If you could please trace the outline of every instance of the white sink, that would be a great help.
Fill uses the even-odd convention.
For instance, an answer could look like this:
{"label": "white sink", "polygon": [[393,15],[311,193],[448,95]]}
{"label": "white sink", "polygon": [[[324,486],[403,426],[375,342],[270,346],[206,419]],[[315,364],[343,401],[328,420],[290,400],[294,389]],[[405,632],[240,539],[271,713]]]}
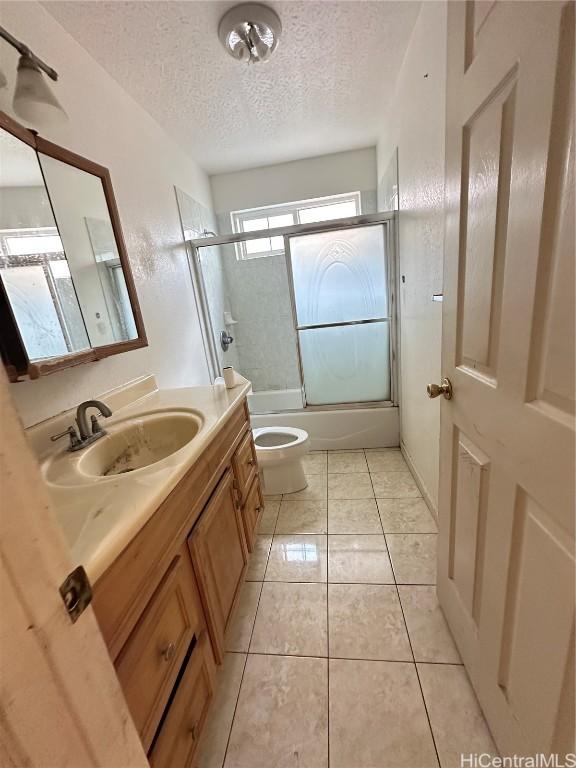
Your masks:
{"label": "white sink", "polygon": [[44,471],[47,482],[57,485],[74,485],[85,482],[92,482],[122,475],[143,472],[176,453],[193,441],[203,426],[203,417],[198,411],[183,410],[148,412],[118,421],[107,427],[108,434],[84,449],[76,452],[60,452],[46,462]]}
{"label": "white sink", "polygon": [[162,460],[171,455],[186,445],[195,437],[202,425],[200,420],[192,413],[164,413],[146,415],[117,424],[109,434],[81,452],[77,466],[79,472],[94,477],[103,477],[122,474],[145,468]]}

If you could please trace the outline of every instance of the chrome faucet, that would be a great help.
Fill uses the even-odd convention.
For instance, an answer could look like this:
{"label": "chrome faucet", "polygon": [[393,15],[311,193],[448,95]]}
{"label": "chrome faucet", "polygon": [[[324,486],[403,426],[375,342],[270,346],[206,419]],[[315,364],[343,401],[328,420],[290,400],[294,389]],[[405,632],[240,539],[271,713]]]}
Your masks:
{"label": "chrome faucet", "polygon": [[90,434],[87,422],[86,413],[87,409],[91,407],[97,408],[101,415],[106,418],[110,417],[112,413],[111,409],[103,402],[96,400],[89,400],[82,403],[78,406],[76,420],[80,435],[81,440],[87,440],[96,435],[101,436],[106,433],[100,427],[95,416],[92,419],[92,429]]}
{"label": "chrome faucet", "polygon": [[88,428],[87,415],[88,408],[96,408],[103,417],[107,418],[112,415],[111,409],[103,402],[96,400],[86,400],[77,407],[76,422],[78,429],[77,433],[75,426],[70,426],[62,433],[52,436],[50,440],[55,441],[68,435],[70,439],[68,450],[72,452],[80,450],[106,434],[106,432],[100,425],[95,414],[91,416],[91,426]]}

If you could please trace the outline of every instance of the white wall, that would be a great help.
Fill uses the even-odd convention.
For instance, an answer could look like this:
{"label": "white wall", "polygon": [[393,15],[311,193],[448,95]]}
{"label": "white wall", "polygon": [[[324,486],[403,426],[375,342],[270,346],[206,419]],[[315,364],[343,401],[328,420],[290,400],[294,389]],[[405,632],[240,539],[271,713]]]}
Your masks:
{"label": "white wall", "polygon": [[376,150],[372,147],[364,149],[332,154],[225,174],[211,176],[212,191],[215,211],[219,214],[265,205],[269,205],[356,191],[374,191],[376,187]]}
{"label": "white wall", "polygon": [[400,219],[399,233],[400,273],[406,282],[400,284],[400,381],[401,439],[433,507],[437,509],[438,495],[439,428],[439,401],[426,398],[426,385],[441,379],[441,303],[432,302],[431,295],[442,292],[445,96],[446,78],[446,2],[423,2],[399,75],[393,99],[388,109],[377,151],[379,180],[384,173],[396,146],[399,153],[399,197]]}
{"label": "white wall", "polygon": [[[155,373],[162,387],[206,384],[208,377],[189,270],[183,245],[174,189],[175,184],[205,206],[211,206],[211,193],[207,176],[120,87],[63,29],[41,5],[35,2],[3,2],[0,8],[0,24],[26,43],[60,73],[60,79],[53,87],[69,116],[68,123],[57,129],[41,132],[44,137],[109,168],[149,341],[149,347],[57,373],[36,381],[13,384],[11,390],[22,419],[28,425],[73,406],[85,399],[143,374]],[[4,42],[0,46],[0,66],[9,79],[9,87],[0,92],[0,108],[13,116],[10,105],[18,54]]]}

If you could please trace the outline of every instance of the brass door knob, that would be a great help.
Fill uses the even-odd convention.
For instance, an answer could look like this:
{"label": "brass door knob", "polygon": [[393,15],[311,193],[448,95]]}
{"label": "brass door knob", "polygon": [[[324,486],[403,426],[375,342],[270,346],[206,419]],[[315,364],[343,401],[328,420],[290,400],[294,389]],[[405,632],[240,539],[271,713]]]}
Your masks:
{"label": "brass door knob", "polygon": [[441,395],[443,395],[445,399],[449,400],[452,399],[453,394],[452,385],[448,378],[443,378],[441,385],[435,384],[429,384],[427,387],[427,391],[429,398],[435,398]]}

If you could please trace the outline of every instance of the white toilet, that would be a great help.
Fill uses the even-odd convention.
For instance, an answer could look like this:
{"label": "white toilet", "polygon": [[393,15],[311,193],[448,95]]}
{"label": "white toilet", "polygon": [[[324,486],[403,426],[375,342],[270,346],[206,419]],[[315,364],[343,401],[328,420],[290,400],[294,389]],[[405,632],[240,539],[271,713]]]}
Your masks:
{"label": "white toilet", "polygon": [[264,427],[254,429],[253,434],[258,463],[262,473],[263,487],[265,495],[271,495],[291,493],[304,489],[307,485],[301,459],[310,451],[310,442],[308,433],[302,429],[287,427]]}

